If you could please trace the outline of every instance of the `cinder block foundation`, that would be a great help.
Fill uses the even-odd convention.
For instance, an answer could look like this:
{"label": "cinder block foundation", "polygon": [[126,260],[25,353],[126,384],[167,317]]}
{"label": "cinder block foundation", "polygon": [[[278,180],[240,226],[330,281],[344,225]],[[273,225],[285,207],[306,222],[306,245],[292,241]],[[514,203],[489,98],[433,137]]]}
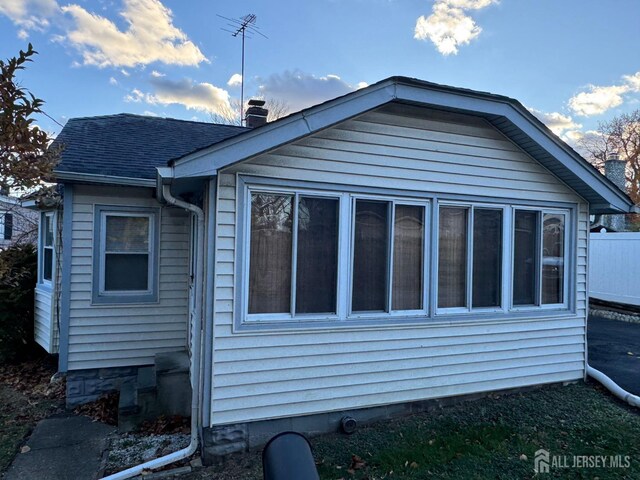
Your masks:
{"label": "cinder block foundation", "polygon": [[339,432],[341,428],[341,421],[343,417],[348,416],[355,418],[359,426],[405,416],[412,414],[431,411],[450,405],[465,401],[471,401],[486,397],[490,394],[498,394],[502,395],[526,392],[543,386],[533,386],[492,392],[485,392],[460,396],[401,403],[358,409],[340,411],[277,419],[207,427],[202,430],[202,456],[204,464],[213,465],[222,463],[229,454],[244,452],[265,445],[272,436],[285,431],[295,431],[311,437],[327,433]]}
{"label": "cinder block foundation", "polygon": [[66,404],[67,408],[72,408],[78,405],[94,401],[106,394],[118,391],[124,381],[136,379],[139,366],[132,367],[122,367],[80,370],[71,371],[67,373],[66,396]]}

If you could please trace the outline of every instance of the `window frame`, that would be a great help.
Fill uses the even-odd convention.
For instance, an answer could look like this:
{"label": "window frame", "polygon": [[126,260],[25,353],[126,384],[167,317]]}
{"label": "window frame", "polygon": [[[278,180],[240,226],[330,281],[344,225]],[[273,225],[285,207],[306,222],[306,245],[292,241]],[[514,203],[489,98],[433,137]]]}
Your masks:
{"label": "window frame", "polygon": [[[509,253],[512,249],[512,242],[509,234],[512,223],[505,220],[509,217],[509,210],[512,206],[503,204],[474,202],[452,201],[444,200],[438,202],[436,206],[433,237],[435,258],[433,270],[434,295],[433,299],[435,316],[444,316],[456,314],[463,315],[482,313],[506,313],[509,309],[508,297],[510,296],[510,262],[508,261]],[[499,307],[473,307],[473,239],[474,209],[500,210],[502,214],[502,250],[500,272],[501,270],[501,289],[500,296],[501,302]],[[468,208],[467,222],[466,269],[466,288],[465,292],[466,306],[462,307],[446,307],[442,308],[438,306],[439,271],[439,227],[440,211],[441,207]]]}
{"label": "window frame", "polygon": [[[349,280],[348,289],[347,320],[354,319],[380,319],[398,317],[421,317],[429,314],[429,293],[430,289],[429,266],[429,248],[431,232],[430,206],[431,202],[427,199],[423,200],[396,196],[360,194],[350,194],[350,222],[349,226],[350,234],[349,265],[348,276]],[[388,252],[385,307],[385,311],[353,311],[352,307],[353,293],[353,279],[354,271],[355,249],[356,204],[358,200],[388,202],[388,215],[387,238]],[[393,310],[392,305],[394,249],[395,205],[419,206],[424,208],[423,242],[422,249],[423,258],[422,279],[422,298],[423,308],[414,310]]]}
{"label": "window frame", "polygon": [[[56,276],[56,268],[57,254],[55,246],[56,245],[57,229],[57,216],[54,211],[46,211],[40,213],[40,219],[38,241],[38,283],[39,285],[51,288]],[[45,265],[44,266],[45,258],[44,252],[46,248],[51,249],[51,279],[47,279],[44,277]],[[45,230],[46,218],[50,218],[50,220],[52,231],[52,243],[50,246],[46,245],[46,232]]]}
{"label": "window frame", "polygon": [[[580,204],[568,201],[555,202],[543,200],[508,198],[488,198],[466,194],[426,192],[371,186],[356,186],[333,183],[268,178],[263,176],[235,173],[236,220],[233,257],[234,292],[232,297],[237,308],[233,308],[232,330],[237,333],[269,330],[296,331],[308,329],[357,328],[367,326],[375,328],[409,325],[442,325],[454,322],[483,322],[520,321],[553,316],[569,317],[576,314],[577,279],[576,260],[578,249],[578,227]],[[301,314],[283,319],[280,314],[267,314],[262,318],[248,320],[247,315],[251,193],[255,191],[288,194],[294,193],[340,197],[339,216],[339,256],[337,290],[338,314],[322,318],[316,314]],[[410,316],[406,311],[361,313],[351,314],[353,245],[355,205],[353,198],[425,205],[424,264],[423,290],[425,298],[425,311]],[[502,274],[501,308],[479,307],[463,311],[437,312],[438,208],[442,205],[463,205],[502,210]],[[564,247],[564,303],[523,308],[512,306],[513,238],[513,217],[515,209],[530,209],[548,212],[562,212],[565,216]],[[467,235],[473,236],[473,223]],[[472,256],[468,268],[473,269]],[[468,299],[472,303],[472,291]],[[471,242],[466,248],[472,248]],[[391,280],[391,269],[388,274]]]}
{"label": "window frame", "polygon": [[[160,226],[160,209],[150,207],[132,207],[101,205],[95,205],[94,210],[93,268],[92,283],[92,304],[127,304],[158,303],[159,244]],[[106,232],[106,216],[114,216],[144,218],[149,218],[148,285],[147,290],[105,290]]]}
{"label": "window frame", "polygon": [[[547,207],[539,207],[512,205],[511,220],[512,225],[511,234],[511,243],[515,243],[515,215],[517,210],[533,211],[538,213],[537,229],[538,233],[536,244],[538,257],[536,275],[536,305],[514,305],[513,300],[514,276],[513,272],[515,257],[515,249],[511,248],[511,280],[509,302],[510,306],[509,311],[514,312],[528,312],[540,310],[569,310],[570,299],[574,292],[570,288],[569,278],[572,272],[571,263],[572,255],[570,255],[571,242],[575,236],[571,227],[572,215],[570,209]],[[544,233],[543,229],[544,217],[547,213],[564,216],[563,254],[563,303],[542,304],[543,262],[543,241]]]}
{"label": "window frame", "polygon": [[[245,194],[244,212],[244,230],[247,234],[243,240],[243,255],[244,259],[242,281],[242,312],[243,323],[252,324],[256,323],[273,322],[325,321],[329,320],[334,321],[340,318],[344,309],[343,300],[341,296],[344,269],[343,256],[344,249],[342,240],[343,232],[342,218],[343,212],[344,195],[336,192],[312,189],[307,190],[303,189],[285,188],[265,186],[247,186]],[[292,196],[292,248],[291,271],[291,287],[289,312],[275,313],[249,313],[249,290],[251,235],[251,196],[255,193],[276,194]],[[297,277],[298,205],[300,196],[306,197],[334,199],[338,201],[338,241],[336,291],[336,313],[295,313]]]}

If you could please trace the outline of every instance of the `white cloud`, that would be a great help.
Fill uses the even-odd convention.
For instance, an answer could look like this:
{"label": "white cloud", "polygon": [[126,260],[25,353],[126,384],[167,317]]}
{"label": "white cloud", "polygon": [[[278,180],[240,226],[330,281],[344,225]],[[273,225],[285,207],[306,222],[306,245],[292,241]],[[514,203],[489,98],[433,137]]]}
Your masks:
{"label": "white cloud", "polygon": [[18,37],[22,39],[27,39],[29,30],[37,30],[42,31],[49,26],[50,20],[59,10],[58,3],[54,0],[0,0],[0,14],[9,18],[16,26],[20,27],[18,33]]}
{"label": "white cloud", "polygon": [[145,94],[141,91],[138,89],[133,89],[130,94],[129,94],[124,97],[124,101],[130,103],[139,103],[143,100],[145,99]]}
{"label": "white cloud", "polygon": [[153,111],[145,110],[143,113],[143,115],[154,117],[159,117],[159,115]]}
{"label": "white cloud", "polygon": [[319,77],[298,71],[286,71],[280,74],[274,74],[265,79],[260,80],[259,94],[268,99],[280,100],[286,103],[291,111],[297,111],[356,90],[361,84],[354,86],[349,84],[336,75],[330,75]]}
{"label": "white cloud", "polygon": [[588,92],[581,92],[571,98],[568,103],[572,111],[578,115],[585,116],[589,116],[601,114],[612,108],[615,108],[623,103],[623,94],[629,91],[630,88],[626,85],[600,86],[590,85]]}
{"label": "white cloud", "polygon": [[442,55],[457,54],[460,46],[466,45],[479,36],[482,31],[481,27],[477,25],[472,17],[467,15],[466,11],[483,9],[497,2],[497,0],[436,0],[432,8],[432,14],[427,17],[421,15],[417,20],[414,32],[414,38],[420,40],[430,40]]}
{"label": "white cloud", "polygon": [[121,69],[120,72],[123,76],[128,77],[130,76],[130,74],[127,70],[123,69]]}
{"label": "white cloud", "polygon": [[155,70],[152,70],[151,75],[153,77],[157,78],[166,76],[166,74],[164,74]]}
{"label": "white cloud", "polygon": [[240,86],[242,83],[242,75],[237,73],[234,73],[229,79],[227,83],[228,87],[233,87]]}
{"label": "white cloud", "polygon": [[112,66],[123,66],[130,67],[158,62],[173,65],[197,65],[207,60],[198,47],[180,29],[173,25],[172,12],[158,0],[124,0],[124,10],[120,13],[127,26],[126,30],[120,30],[114,22],[107,18],[89,12],[77,4],[72,4],[62,7],[62,11],[71,16],[75,22],[75,28],[66,34],[66,39],[81,52],[84,64],[101,67]]}
{"label": "white cloud", "polygon": [[578,115],[585,116],[599,115],[622,104],[627,99],[625,95],[636,92],[640,92],[640,71],[630,75],[623,75],[621,84],[616,85],[602,86],[588,85],[587,90],[579,93],[570,98],[568,104],[572,111]]}
{"label": "white cloud", "polygon": [[118,83],[118,82],[116,78],[112,77],[110,77],[109,80],[109,84],[114,86],[119,84]]}
{"label": "white cloud", "polygon": [[125,97],[125,101],[138,102],[143,100],[147,103],[165,105],[174,104],[181,105],[190,110],[195,110],[215,114],[226,114],[231,111],[230,98],[227,91],[206,82],[198,83],[186,78],[178,81],[162,78],[152,78],[151,83],[155,90],[151,93],[144,93],[136,89]]}
{"label": "white cloud", "polygon": [[581,129],[582,125],[574,121],[570,116],[557,112],[544,112],[531,108],[528,109],[551,130],[557,135],[564,138],[569,132]]}
{"label": "white cloud", "polygon": [[631,90],[635,92],[640,92],[640,71],[632,75],[624,75],[623,78],[624,81]]}

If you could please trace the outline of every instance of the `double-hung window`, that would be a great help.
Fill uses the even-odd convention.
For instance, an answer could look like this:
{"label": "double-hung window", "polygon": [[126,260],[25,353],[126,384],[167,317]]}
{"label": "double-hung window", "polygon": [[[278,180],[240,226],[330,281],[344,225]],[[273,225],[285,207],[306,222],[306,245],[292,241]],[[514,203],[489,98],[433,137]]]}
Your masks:
{"label": "double-hung window", "polygon": [[500,207],[445,204],[439,206],[438,229],[438,259],[437,308],[439,313],[452,312],[462,312],[478,309],[499,310],[503,308],[503,226],[504,210]]}
{"label": "double-hung window", "polygon": [[53,277],[55,252],[54,251],[54,212],[45,212],[41,214],[40,229],[40,281],[44,284],[50,284]]}
{"label": "double-hung window", "polygon": [[565,271],[566,267],[567,250],[565,229],[567,224],[567,211],[540,210],[517,208],[514,211],[513,289],[513,307],[520,308],[543,306],[559,306],[566,304],[567,276]]}
{"label": "double-hung window", "polygon": [[8,212],[0,211],[0,239],[5,240],[11,240],[13,235],[13,214]]}
{"label": "double-hung window", "polygon": [[157,301],[157,237],[157,211],[153,209],[126,209],[114,207],[96,207],[96,246],[94,258],[94,303],[133,303]]}

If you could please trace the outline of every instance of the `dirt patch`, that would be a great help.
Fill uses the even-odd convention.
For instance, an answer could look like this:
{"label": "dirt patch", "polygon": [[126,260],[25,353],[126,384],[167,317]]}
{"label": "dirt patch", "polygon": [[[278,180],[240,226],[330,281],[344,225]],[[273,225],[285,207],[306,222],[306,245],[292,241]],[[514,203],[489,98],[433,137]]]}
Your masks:
{"label": "dirt patch", "polygon": [[94,421],[104,423],[110,425],[117,426],[119,393],[115,392],[106,395],[93,402],[80,405],[74,408],[74,413],[78,415],[83,415],[90,418]]}

